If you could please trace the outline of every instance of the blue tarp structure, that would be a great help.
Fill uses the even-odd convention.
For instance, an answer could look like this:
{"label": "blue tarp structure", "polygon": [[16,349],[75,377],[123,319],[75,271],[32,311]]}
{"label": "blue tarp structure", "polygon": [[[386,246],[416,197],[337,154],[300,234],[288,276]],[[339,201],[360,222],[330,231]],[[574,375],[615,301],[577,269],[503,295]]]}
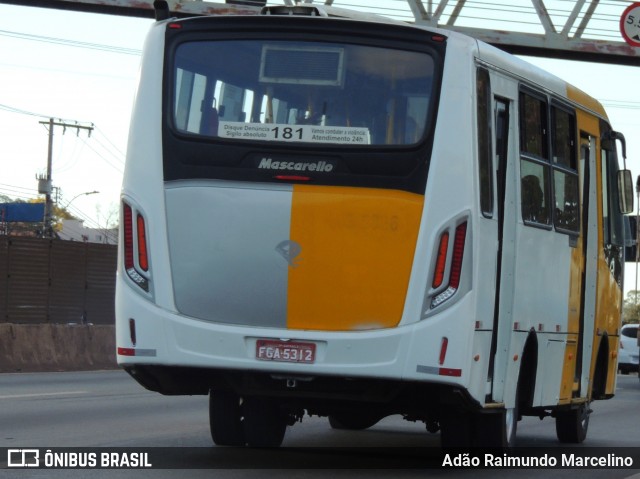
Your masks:
{"label": "blue tarp structure", "polygon": [[0,203],[0,222],[43,222],[45,203]]}

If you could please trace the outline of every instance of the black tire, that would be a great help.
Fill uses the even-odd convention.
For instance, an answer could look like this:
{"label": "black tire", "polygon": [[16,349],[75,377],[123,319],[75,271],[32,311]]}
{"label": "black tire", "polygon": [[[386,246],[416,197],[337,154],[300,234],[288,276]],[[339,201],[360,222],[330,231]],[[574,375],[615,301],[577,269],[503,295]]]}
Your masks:
{"label": "black tire", "polygon": [[226,446],[244,446],[245,444],[242,416],[241,400],[239,396],[234,393],[226,391],[211,391],[209,401],[209,414],[211,434],[213,442],[217,445]]}
{"label": "black tire", "polygon": [[329,424],[333,429],[354,430],[362,430],[370,428],[379,422],[382,418],[380,415],[366,412],[360,413],[340,413],[329,416]]}
{"label": "black tire", "polygon": [[473,434],[473,414],[466,412],[451,410],[441,412],[439,421],[441,433],[441,445],[444,450],[450,449],[467,448],[471,446]]}
{"label": "black tire", "polygon": [[497,449],[508,449],[514,447],[516,438],[518,415],[517,407],[512,408],[490,413],[477,413],[475,418],[472,442],[472,446]]}
{"label": "black tire", "polygon": [[564,411],[560,411],[556,413],[556,430],[558,441],[565,443],[581,443],[586,439],[589,422],[590,412],[589,404],[585,403],[578,408]]}
{"label": "black tire", "polygon": [[244,437],[247,445],[251,447],[278,447],[282,444],[286,430],[287,424],[287,417],[274,399],[255,397],[248,397],[243,401],[244,427]]}

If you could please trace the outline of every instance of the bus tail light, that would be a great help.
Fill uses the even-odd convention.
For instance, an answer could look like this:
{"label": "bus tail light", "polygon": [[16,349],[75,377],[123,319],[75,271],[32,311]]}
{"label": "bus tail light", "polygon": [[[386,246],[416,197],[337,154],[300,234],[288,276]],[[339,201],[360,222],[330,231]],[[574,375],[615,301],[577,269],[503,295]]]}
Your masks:
{"label": "bus tail light", "polygon": [[140,267],[144,272],[148,272],[148,264],[147,247],[145,225],[144,217],[140,214],[137,215],[138,251],[138,260]]}
{"label": "bus tail light", "polygon": [[442,233],[438,250],[438,253],[432,286],[435,289],[439,288],[442,284],[444,280],[445,273],[449,239],[449,232]]}
{"label": "bus tail light", "polygon": [[[433,279],[432,286],[434,290],[442,289],[434,295],[430,305],[430,309],[434,309],[452,297],[458,290],[460,286],[467,228],[467,223],[466,221],[455,227],[454,239],[452,251],[448,251],[449,233],[446,232],[441,236]],[[445,274],[447,267],[447,263],[450,263],[448,282],[443,289],[441,287],[444,283]]]}
{"label": "bus tail light", "polygon": [[[133,282],[146,292],[149,292],[149,278],[148,274],[149,268],[146,227],[144,218],[141,213],[134,211],[131,205],[123,201],[123,217],[124,243],[123,247],[124,259],[124,268],[127,275]],[[136,219],[134,224],[134,215]]]}

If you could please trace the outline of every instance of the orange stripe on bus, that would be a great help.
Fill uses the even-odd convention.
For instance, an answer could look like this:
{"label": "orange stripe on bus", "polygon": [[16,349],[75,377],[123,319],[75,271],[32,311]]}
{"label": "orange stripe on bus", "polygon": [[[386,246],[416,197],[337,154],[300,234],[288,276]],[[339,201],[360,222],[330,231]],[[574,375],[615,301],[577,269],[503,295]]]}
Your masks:
{"label": "orange stripe on bus", "polygon": [[396,327],[402,316],[414,255],[424,200],[422,195],[391,190],[345,187],[323,187],[307,185],[294,185],[290,238],[301,246],[295,267],[290,267],[288,284],[288,328],[295,329],[330,330],[358,330]]}

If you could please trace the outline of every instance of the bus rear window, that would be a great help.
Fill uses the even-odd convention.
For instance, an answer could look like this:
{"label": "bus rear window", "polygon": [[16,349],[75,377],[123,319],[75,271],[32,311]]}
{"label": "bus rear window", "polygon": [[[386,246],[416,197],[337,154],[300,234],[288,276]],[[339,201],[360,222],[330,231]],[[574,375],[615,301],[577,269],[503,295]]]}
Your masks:
{"label": "bus rear window", "polygon": [[173,84],[173,127],[181,133],[237,141],[291,142],[332,145],[410,145],[419,142],[426,130],[434,75],[434,59],[426,53],[350,44],[292,41],[240,40],[236,41],[193,41],[180,44],[175,52]]}

